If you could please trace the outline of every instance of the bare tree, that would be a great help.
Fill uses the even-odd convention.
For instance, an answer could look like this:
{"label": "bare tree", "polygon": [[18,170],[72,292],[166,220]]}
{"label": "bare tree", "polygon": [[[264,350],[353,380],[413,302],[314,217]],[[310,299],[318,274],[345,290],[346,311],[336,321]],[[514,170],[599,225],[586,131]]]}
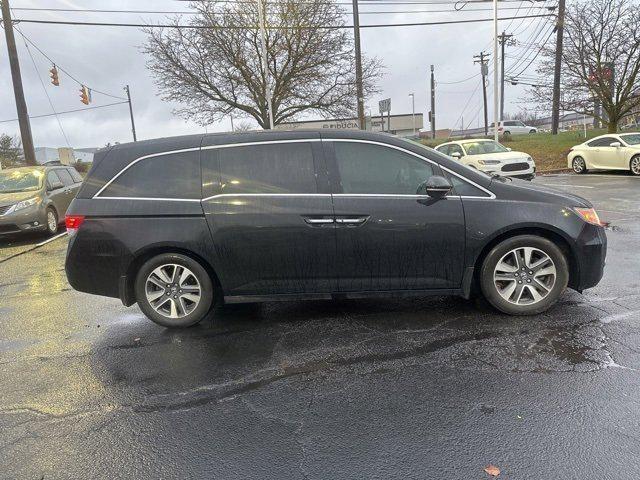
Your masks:
{"label": "bare tree", "polygon": [[4,134],[0,134],[0,167],[6,168],[22,166],[26,165],[23,151],[21,141],[19,137],[7,135],[8,134]]}
{"label": "bare tree", "polygon": [[[640,49],[640,7],[637,0],[582,0],[569,5],[566,12],[561,81],[561,105],[562,109],[592,116],[608,127],[609,132],[615,132],[620,121],[640,105]],[[546,45],[543,49],[545,56],[537,72],[544,78],[552,78],[554,49]],[[552,95],[552,85],[542,85],[529,90],[538,101],[550,106]]]}
{"label": "bare tree", "polygon": [[[142,49],[149,55],[148,68],[152,71],[163,98],[184,105],[176,112],[203,125],[214,122],[231,113],[253,117],[262,128],[269,128],[268,106],[266,101],[267,79],[260,58],[261,48],[258,20],[257,2],[225,2],[218,0],[198,0],[191,4],[199,13],[190,22],[191,28],[147,29],[148,40]],[[264,0],[264,6],[267,29],[268,74],[273,97],[274,125],[291,120],[303,112],[340,117],[353,115],[356,105],[354,45],[350,30],[345,28],[344,13],[334,0]],[[368,95],[375,91],[374,83],[381,72],[381,66],[376,59],[364,59],[364,90]],[[171,20],[176,25],[185,20],[176,17]]]}

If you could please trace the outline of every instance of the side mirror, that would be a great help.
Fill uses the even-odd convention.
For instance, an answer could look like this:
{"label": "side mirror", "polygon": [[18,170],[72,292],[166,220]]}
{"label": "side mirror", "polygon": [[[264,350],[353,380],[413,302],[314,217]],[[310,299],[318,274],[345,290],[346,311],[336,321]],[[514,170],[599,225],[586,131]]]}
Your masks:
{"label": "side mirror", "polygon": [[454,158],[459,159],[461,158],[461,154],[458,152],[453,152],[450,156]]}
{"label": "side mirror", "polygon": [[419,194],[423,194],[425,191],[427,195],[433,198],[441,198],[445,196],[452,189],[452,185],[449,180],[444,177],[443,176],[432,176],[425,182],[419,187]]}
{"label": "side mirror", "polygon": [[59,189],[64,187],[63,183],[59,181],[53,181],[55,182],[48,183],[48,186],[47,191],[51,191]]}
{"label": "side mirror", "polygon": [[511,152],[512,150],[512,148],[507,147],[507,151]]}
{"label": "side mirror", "polygon": [[619,142],[613,142],[609,145],[612,147],[618,148],[621,147],[621,143]]}

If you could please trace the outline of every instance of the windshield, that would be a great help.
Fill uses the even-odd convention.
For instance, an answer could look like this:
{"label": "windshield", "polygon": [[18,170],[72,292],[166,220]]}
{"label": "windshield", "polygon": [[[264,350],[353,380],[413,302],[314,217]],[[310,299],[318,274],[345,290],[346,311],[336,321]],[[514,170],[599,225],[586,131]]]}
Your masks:
{"label": "windshield", "polygon": [[629,145],[639,145],[640,143],[640,134],[627,134],[625,135],[621,135],[621,138]]}
{"label": "windshield", "polygon": [[33,191],[38,190],[42,184],[43,173],[39,170],[25,170],[20,169],[14,170],[0,171],[0,193],[9,193]]}
{"label": "windshield", "polygon": [[468,156],[469,155],[474,155],[509,152],[509,150],[500,144],[494,141],[480,141],[476,142],[463,143],[463,146]]}

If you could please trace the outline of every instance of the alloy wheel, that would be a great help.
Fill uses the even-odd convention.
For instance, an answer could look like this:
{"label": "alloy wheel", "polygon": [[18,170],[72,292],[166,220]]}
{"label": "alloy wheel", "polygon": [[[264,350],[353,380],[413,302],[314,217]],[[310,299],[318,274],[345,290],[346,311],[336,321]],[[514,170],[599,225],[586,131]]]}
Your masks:
{"label": "alloy wheel", "polygon": [[518,247],[505,254],[498,262],[495,268],[493,277],[495,288],[502,298],[515,305],[531,305],[539,302],[548,296],[555,284],[557,274],[555,264],[549,255],[540,249],[532,247]]}
{"label": "alloy wheel", "polygon": [[154,269],[148,276],[145,283],[146,298],[150,306],[162,316],[174,319],[187,316],[197,307],[200,302],[202,294],[201,284],[195,274],[189,269],[182,265],[174,264],[165,264]]}
{"label": "alloy wheel", "polygon": [[48,210],[47,215],[47,225],[50,232],[55,233],[57,229],[57,219],[55,214],[52,210]]}
{"label": "alloy wheel", "polygon": [[573,168],[574,172],[578,173],[582,173],[585,169],[586,165],[584,160],[580,157],[576,157],[573,161]]}
{"label": "alloy wheel", "polygon": [[634,175],[640,175],[640,156],[635,156],[631,161],[630,166],[631,170]]}

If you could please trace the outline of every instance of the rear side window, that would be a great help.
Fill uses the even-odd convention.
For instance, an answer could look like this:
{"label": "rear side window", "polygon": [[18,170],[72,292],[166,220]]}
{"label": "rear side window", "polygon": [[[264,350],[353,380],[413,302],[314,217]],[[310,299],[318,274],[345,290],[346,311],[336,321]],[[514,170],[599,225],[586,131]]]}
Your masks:
{"label": "rear side window", "polygon": [[67,169],[67,170],[71,176],[75,183],[81,183],[83,180],[82,176],[78,173],[78,171],[73,168],[71,168]]}
{"label": "rear side window", "polygon": [[314,171],[313,153],[311,144],[307,142],[293,143],[269,144],[223,148],[218,150],[221,180],[221,194],[300,193],[316,193],[317,189]]}
{"label": "rear side window", "polygon": [[201,186],[199,156],[199,151],[191,151],[157,156],[145,159],[133,164],[114,180],[100,195],[104,197],[126,197],[159,198],[201,199]]}
{"label": "rear side window", "polygon": [[58,176],[62,182],[65,186],[70,186],[74,184],[75,183],[69,172],[65,169],[57,169],[56,172]]}
{"label": "rear side window", "polygon": [[342,187],[343,194],[383,194],[416,195],[418,191],[418,187],[434,174],[433,167],[430,163],[398,150],[383,146],[363,143],[349,142],[334,142],[335,155]]}
{"label": "rear side window", "polygon": [[446,155],[450,154],[449,153],[450,145],[445,145],[443,146],[437,147],[436,150]]}

